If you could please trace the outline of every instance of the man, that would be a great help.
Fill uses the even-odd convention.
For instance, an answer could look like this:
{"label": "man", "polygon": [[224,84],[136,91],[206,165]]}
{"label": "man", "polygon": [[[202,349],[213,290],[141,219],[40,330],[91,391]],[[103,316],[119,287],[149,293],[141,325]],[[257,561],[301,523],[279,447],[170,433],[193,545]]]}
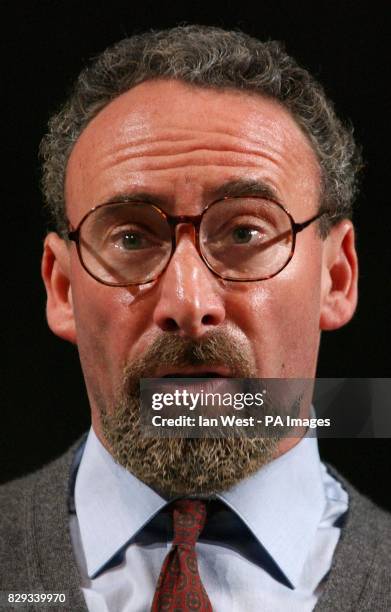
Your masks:
{"label": "man", "polygon": [[[195,377],[314,379],[321,331],[339,328],[352,318],[357,301],[357,262],[351,211],[360,159],[351,134],[337,118],[321,87],[275,43],[262,43],[243,34],[205,27],[191,26],[132,37],[105,51],[79,78],[69,100],[54,118],[43,142],[44,192],[57,226],[46,238],[41,270],[47,291],[47,319],[52,332],[78,346],[91,408],[92,427],[88,435],[61,458],[32,476],[1,488],[3,593],[63,594],[64,603],[57,597],[53,609],[86,610],[386,610],[391,604],[390,567],[391,519],[319,460],[315,438],[310,436],[200,439],[143,437],[139,417],[139,381],[146,378]],[[310,415],[310,398],[295,398],[301,417]],[[7,595],[8,610],[17,605],[17,595]]]}

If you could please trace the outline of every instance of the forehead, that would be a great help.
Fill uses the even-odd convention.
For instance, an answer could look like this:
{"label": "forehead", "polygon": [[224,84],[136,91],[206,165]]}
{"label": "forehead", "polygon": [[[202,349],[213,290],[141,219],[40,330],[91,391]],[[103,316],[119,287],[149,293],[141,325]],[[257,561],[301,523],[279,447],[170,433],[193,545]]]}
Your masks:
{"label": "forehead", "polygon": [[177,196],[189,193],[194,200],[195,195],[203,197],[219,187],[219,183],[240,179],[263,179],[283,200],[296,189],[307,194],[310,199],[317,196],[319,184],[319,166],[309,141],[287,110],[275,101],[256,94],[231,90],[203,89],[172,80],[157,80],[143,83],[123,94],[105,107],[86,127],[75,144],[67,165],[65,192],[69,216],[85,213],[90,207],[132,190],[147,191],[169,201]]}

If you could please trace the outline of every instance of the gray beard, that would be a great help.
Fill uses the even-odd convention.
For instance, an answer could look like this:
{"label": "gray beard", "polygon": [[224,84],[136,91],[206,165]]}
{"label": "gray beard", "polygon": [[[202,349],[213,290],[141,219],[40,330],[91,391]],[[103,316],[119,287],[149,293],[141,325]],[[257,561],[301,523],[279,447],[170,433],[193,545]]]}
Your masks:
{"label": "gray beard", "polygon": [[[116,461],[139,479],[164,496],[171,497],[191,495],[209,496],[227,489],[257,471],[272,459],[282,435],[262,437],[216,438],[157,438],[143,437],[140,432],[140,403],[139,378],[153,378],[160,364],[173,368],[202,365],[206,368],[224,364],[230,368],[231,376],[235,378],[256,378],[256,373],[248,346],[240,343],[223,332],[215,332],[197,342],[174,335],[158,338],[144,356],[125,367],[121,386],[110,411],[106,410],[103,401],[99,402],[102,432],[109,450]],[[301,399],[296,398],[297,407]]]}

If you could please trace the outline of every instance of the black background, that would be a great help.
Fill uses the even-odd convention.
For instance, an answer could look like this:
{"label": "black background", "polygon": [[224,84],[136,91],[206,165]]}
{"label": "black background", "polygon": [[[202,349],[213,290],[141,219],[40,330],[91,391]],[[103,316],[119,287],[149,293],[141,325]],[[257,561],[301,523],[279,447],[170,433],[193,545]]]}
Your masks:
{"label": "black background", "polygon": [[[49,116],[63,100],[74,78],[89,58],[120,38],[151,28],[170,27],[179,23],[201,23],[241,29],[254,36],[285,41],[287,50],[319,78],[342,116],[353,121],[358,141],[363,145],[366,167],[355,215],[360,261],[360,304],[354,319],[345,329],[323,335],[317,375],[331,377],[390,377],[390,253],[391,217],[389,199],[390,160],[389,151],[389,17],[379,3],[335,2],[281,2],[180,4],[145,1],[137,3],[60,1],[37,2],[1,3],[1,86],[2,244],[4,248],[1,267],[3,328],[1,420],[1,480],[6,480],[37,467],[65,450],[76,437],[89,426],[89,410],[76,350],[51,334],[45,323],[45,296],[40,277],[40,260],[45,224],[39,187],[40,174],[37,150]],[[391,465],[391,440],[321,440],[323,457],[331,461],[361,489],[382,505],[391,509],[391,496],[388,484]]]}

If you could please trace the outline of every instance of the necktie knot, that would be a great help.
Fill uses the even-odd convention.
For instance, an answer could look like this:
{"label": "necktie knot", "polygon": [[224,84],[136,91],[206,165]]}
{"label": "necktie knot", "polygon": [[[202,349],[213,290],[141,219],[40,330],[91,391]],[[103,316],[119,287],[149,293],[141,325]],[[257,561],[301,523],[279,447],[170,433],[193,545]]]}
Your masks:
{"label": "necktie knot", "polygon": [[206,516],[206,504],[202,500],[194,499],[180,499],[173,503],[173,545],[187,545],[194,546],[205,524]]}

